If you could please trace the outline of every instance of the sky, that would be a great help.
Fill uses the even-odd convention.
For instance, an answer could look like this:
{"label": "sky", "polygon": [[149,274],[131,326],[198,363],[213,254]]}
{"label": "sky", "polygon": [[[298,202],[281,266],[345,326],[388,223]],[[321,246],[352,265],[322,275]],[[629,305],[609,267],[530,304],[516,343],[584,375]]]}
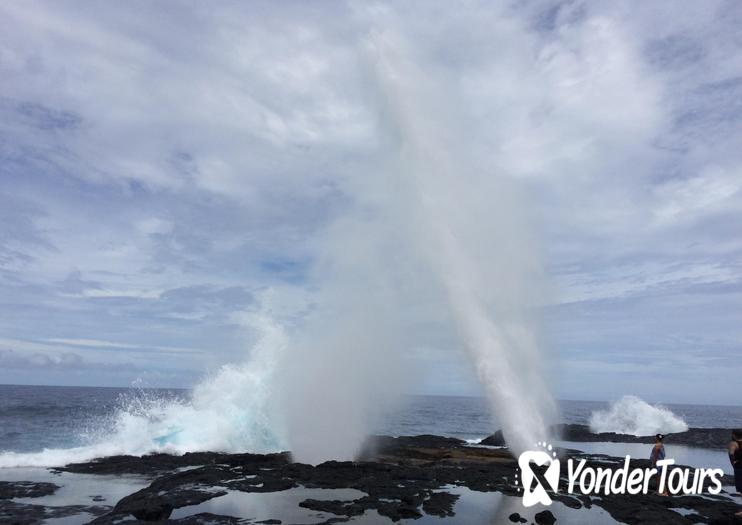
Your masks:
{"label": "sky", "polygon": [[[364,3],[314,2],[111,2],[31,1],[0,4],[0,383],[80,385],[190,387],[222,365],[247,360],[257,337],[249,314],[263,309],[267,296],[280,296],[273,313],[290,324],[300,322],[319,285],[316,262],[326,255],[328,232],[350,214],[358,215],[368,197],[397,191],[384,176],[389,136],[368,50],[369,36],[392,30],[407,42],[410,60],[453,94],[447,111],[467,123],[456,130],[478,165],[518,187],[518,206],[527,216],[545,278],[538,310],[540,341],[555,395],[563,399],[611,400],[627,393],[662,402],[737,404],[742,358],[742,5],[733,1],[685,2],[464,2],[454,11],[447,2]],[[475,396],[482,392],[453,335],[434,329],[406,334],[416,379],[411,392]],[[417,309],[399,306],[398,318],[415,321],[429,304]],[[362,250],[363,237],[346,247]]]}

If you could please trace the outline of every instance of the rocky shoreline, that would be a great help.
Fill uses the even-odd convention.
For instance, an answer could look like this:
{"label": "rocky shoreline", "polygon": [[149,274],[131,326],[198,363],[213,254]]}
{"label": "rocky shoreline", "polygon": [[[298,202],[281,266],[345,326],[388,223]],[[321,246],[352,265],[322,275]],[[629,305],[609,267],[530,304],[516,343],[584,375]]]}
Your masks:
{"label": "rocky shoreline", "polygon": [[[655,436],[636,436],[611,432],[599,433],[593,433],[588,425],[576,424],[559,424],[551,427],[552,435],[556,436],[565,441],[580,442],[642,443],[650,444],[655,442]],[[718,428],[691,428],[684,432],[667,434],[664,443],[714,449],[726,449],[731,437],[732,429]],[[492,435],[480,441],[480,444],[492,446],[505,446],[505,441],[500,430]]]}
{"label": "rocky shoreline", "polygon": [[[211,525],[256,523],[279,524],[279,519],[252,521],[238,516],[198,512],[177,518],[180,511],[227,495],[283,493],[299,489],[346,489],[352,497],[340,499],[305,498],[297,503],[300,508],[325,517],[323,524],[350,522],[371,510],[384,523],[421,519],[425,516],[454,517],[460,489],[520,498],[521,494],[517,481],[517,462],[506,449],[472,446],[460,440],[435,436],[372,438],[360,459],[353,462],[328,461],[315,466],[292,462],[289,454],[243,454],[191,453],[180,456],[159,454],[140,457],[118,456],[62,467],[60,472],[100,475],[139,475],[151,480],[149,485],[122,498],[112,506],[46,507],[29,503],[27,499],[52,494],[60,488],[52,483],[0,482],[0,522],[21,525],[41,524],[44,518],[84,514],[89,517],[80,522],[96,525],[147,524]],[[733,516],[741,507],[739,498],[728,493],[731,487],[725,486],[725,491],[718,495],[675,496],[665,497],[656,494],[604,496],[571,495],[562,490],[552,495],[555,501],[569,509],[601,508],[615,521],[631,524],[660,523],[684,525],[694,523],[742,523]],[[508,513],[501,521],[522,523],[552,524],[558,519],[548,506],[535,510],[529,519],[516,512]],[[615,469],[623,466],[623,459],[558,450],[561,456],[586,459],[588,464]],[[648,467],[648,460],[635,460],[630,465]],[[566,486],[566,472],[562,472],[561,486]],[[723,484],[728,485],[734,481],[726,476]],[[14,500],[20,497],[25,498],[23,504]]]}

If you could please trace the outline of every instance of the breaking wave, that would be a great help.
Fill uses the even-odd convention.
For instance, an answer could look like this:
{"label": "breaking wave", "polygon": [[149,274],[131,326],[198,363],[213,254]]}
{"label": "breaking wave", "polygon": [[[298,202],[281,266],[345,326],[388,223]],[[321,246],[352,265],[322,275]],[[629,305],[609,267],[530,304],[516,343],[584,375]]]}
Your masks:
{"label": "breaking wave", "polygon": [[685,421],[666,408],[659,405],[651,405],[636,396],[627,395],[615,402],[606,410],[600,410],[592,413],[589,424],[591,431],[595,433],[609,432],[637,436],[646,436],[661,433],[674,433],[688,431],[688,426]]}
{"label": "breaking wave", "polygon": [[275,419],[273,380],[278,361],[287,343],[281,328],[263,317],[251,320],[262,336],[245,364],[224,366],[216,373],[198,384],[189,398],[163,397],[152,392],[142,391],[122,398],[120,408],[105,421],[100,421],[98,427],[86,433],[87,445],[70,448],[47,449],[31,453],[5,452],[0,454],[0,467],[52,467],[114,455],[141,455],[159,452],[175,454],[198,451],[242,452],[247,451],[262,453],[287,450],[281,421]]}

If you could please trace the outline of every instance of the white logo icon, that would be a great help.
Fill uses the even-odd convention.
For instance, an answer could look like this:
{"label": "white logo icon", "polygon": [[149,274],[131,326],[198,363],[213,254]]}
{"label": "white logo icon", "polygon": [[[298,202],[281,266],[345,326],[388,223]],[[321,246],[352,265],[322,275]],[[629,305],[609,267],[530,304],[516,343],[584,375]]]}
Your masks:
{"label": "white logo icon", "polygon": [[[534,463],[538,466],[549,465],[543,477],[552,491],[557,492],[560,473],[560,464],[559,460],[555,458],[555,453],[550,454],[545,451],[540,450],[538,451],[525,451],[519,457],[518,464],[521,472],[523,491],[523,504],[526,508],[537,504],[550,505],[552,501],[547,491],[547,487],[544,487],[539,479],[535,475],[530,464]],[[536,483],[532,490],[534,478],[536,478]],[[538,443],[543,447],[546,443]],[[547,448],[551,450],[551,444]]]}

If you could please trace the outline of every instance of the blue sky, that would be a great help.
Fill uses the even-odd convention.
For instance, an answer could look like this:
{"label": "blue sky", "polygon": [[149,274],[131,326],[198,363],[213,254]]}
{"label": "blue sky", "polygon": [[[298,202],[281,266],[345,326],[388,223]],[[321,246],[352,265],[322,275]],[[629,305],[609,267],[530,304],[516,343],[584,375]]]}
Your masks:
{"label": "blue sky", "polygon": [[[281,295],[279,316],[296,323],[319,284],[315,278],[317,254],[333,224],[358,207],[359,193],[396,191],[378,182],[386,140],[363,46],[368,34],[390,24],[410,42],[416,63],[457,92],[468,125],[460,140],[518,185],[548,279],[540,308],[543,347],[554,368],[552,382],[558,398],[611,399],[627,393],[665,402],[736,403],[742,367],[742,49],[742,6],[736,2],[467,2],[453,13],[445,3],[376,4],[240,2],[34,2],[3,3],[0,13],[0,383],[189,386],[223,364],[245,360],[256,338],[244,315],[259,308],[267,292]],[[481,392],[451,333],[431,330],[409,335],[410,357],[421,377],[413,391],[472,395]],[[421,315],[400,307],[400,317]]]}

